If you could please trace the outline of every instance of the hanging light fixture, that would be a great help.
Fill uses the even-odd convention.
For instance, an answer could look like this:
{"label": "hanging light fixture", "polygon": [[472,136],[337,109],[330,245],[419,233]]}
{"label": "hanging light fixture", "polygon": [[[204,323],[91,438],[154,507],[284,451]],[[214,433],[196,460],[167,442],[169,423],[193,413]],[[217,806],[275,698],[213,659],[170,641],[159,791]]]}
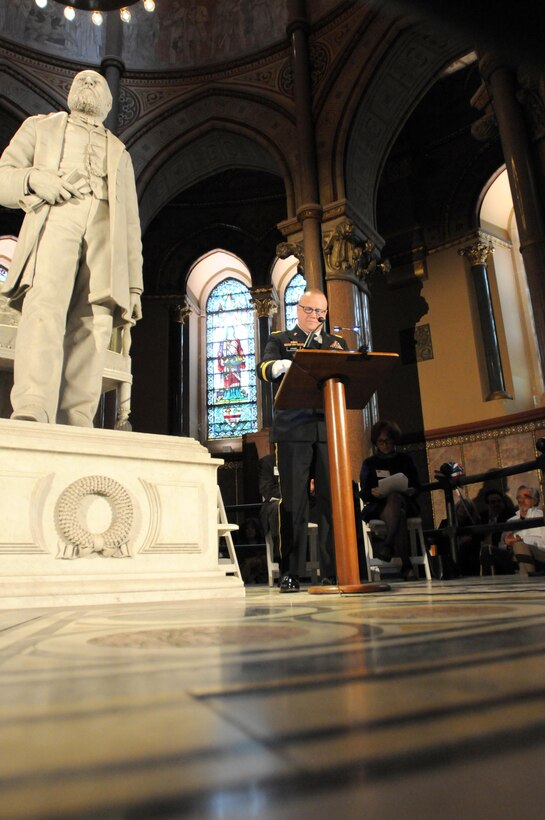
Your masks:
{"label": "hanging light fixture", "polygon": [[[122,21],[128,23],[131,19],[131,14],[129,7],[141,1],[144,7],[147,12],[153,12],[155,8],[155,0],[53,0],[64,7],[64,16],[71,21],[75,16],[75,11],[82,11],[91,12],[92,20],[95,25],[102,25],[103,21],[103,14],[112,11],[120,11],[120,16]],[[35,0],[36,5],[43,9],[47,6],[48,0]]]}

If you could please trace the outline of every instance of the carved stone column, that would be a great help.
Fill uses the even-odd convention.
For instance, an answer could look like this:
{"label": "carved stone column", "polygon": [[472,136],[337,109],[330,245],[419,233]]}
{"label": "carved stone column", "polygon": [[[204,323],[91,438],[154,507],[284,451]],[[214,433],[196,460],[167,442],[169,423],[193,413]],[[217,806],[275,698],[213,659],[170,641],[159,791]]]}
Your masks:
{"label": "carved stone column", "polygon": [[[265,348],[271,329],[271,318],[277,311],[278,305],[273,293],[272,287],[255,287],[250,289],[251,298],[258,320],[258,340],[256,360],[260,361],[263,357]],[[272,426],[273,397],[271,384],[259,381],[261,393],[262,426],[266,428]]]}
{"label": "carved stone column", "polygon": [[298,154],[298,166],[300,174],[300,187],[302,202],[297,211],[297,217],[302,226],[305,255],[305,277],[309,287],[323,289],[324,285],[321,232],[321,221],[323,210],[319,201],[319,190],[316,147],[312,110],[312,92],[308,37],[308,24],[305,0],[288,0],[288,20],[287,33],[291,42],[294,79],[294,90]]}
{"label": "carved stone column", "polygon": [[459,255],[466,257],[469,261],[476,297],[482,337],[488,381],[488,393],[486,397],[487,401],[503,398],[513,398],[506,391],[495,320],[488,279],[487,262],[489,254],[494,253],[494,246],[479,239],[474,244],[458,250]]}
{"label": "carved stone column", "polygon": [[178,303],[169,307],[170,320],[169,329],[169,379],[168,402],[168,426],[170,435],[189,436],[189,324],[187,320],[192,312],[186,301]]}
{"label": "carved stone column", "polygon": [[545,289],[543,285],[543,273],[545,269],[545,205],[539,195],[539,186],[532,154],[532,148],[521,105],[517,98],[517,84],[513,71],[505,67],[492,55],[487,55],[480,60],[480,70],[489,92],[497,123],[507,168],[521,245],[520,249],[523,257],[534,316],[542,373],[545,373]]}

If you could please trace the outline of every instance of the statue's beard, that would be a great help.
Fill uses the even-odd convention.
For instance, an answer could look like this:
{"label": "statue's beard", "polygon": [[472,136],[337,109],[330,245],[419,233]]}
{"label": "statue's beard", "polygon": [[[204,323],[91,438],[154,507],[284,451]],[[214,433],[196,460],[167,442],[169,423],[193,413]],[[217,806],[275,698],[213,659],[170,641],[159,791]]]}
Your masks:
{"label": "statue's beard", "polygon": [[91,116],[97,117],[103,120],[105,117],[104,107],[96,98],[94,93],[90,88],[70,94],[69,105],[71,112],[77,112]]}

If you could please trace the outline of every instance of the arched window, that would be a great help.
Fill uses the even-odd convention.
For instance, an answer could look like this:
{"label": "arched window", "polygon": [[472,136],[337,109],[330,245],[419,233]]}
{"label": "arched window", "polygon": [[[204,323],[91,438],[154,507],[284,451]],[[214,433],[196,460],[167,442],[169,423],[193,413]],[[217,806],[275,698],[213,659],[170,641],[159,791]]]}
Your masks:
{"label": "arched window", "polygon": [[245,433],[254,432],[258,429],[254,320],[254,312],[251,305],[249,289],[236,278],[226,278],[213,288],[206,303],[206,353],[207,439],[213,440],[239,437]]}
{"label": "arched window", "polygon": [[304,278],[300,273],[296,273],[290,281],[285,290],[284,297],[285,327],[290,330],[296,323],[297,309],[297,305],[301,296],[304,292],[306,288],[306,282]]}

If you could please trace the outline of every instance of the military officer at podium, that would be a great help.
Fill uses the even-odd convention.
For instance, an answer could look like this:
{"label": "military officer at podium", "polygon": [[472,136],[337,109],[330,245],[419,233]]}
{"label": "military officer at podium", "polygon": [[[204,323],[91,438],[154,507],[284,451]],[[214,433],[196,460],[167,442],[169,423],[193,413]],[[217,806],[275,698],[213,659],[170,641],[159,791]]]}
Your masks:
{"label": "military officer at podium", "polygon": [[[299,577],[304,573],[308,540],[309,498],[310,480],[314,478],[316,501],[321,579],[326,583],[335,583],[335,568],[331,521],[331,507],[325,414],[323,410],[301,409],[275,410],[271,438],[274,443],[280,484],[280,592],[297,592],[300,587]],[[292,362],[294,353],[304,348],[330,350],[348,349],[345,340],[340,336],[328,334],[323,326],[327,315],[327,299],[323,292],[309,288],[301,297],[297,306],[297,324],[290,330],[272,333],[267,341],[262,360],[257,367],[258,378],[273,383],[275,392]]]}

